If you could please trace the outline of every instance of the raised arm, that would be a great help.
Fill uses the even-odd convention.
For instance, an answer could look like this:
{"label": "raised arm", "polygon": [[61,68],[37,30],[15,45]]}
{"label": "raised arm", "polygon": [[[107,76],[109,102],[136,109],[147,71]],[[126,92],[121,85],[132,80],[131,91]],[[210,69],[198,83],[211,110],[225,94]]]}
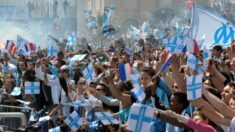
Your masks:
{"label": "raised arm", "polygon": [[105,96],[97,93],[97,94],[94,95],[96,98],[100,100],[106,104],[110,106],[120,106],[120,101],[116,99],[112,99]]}
{"label": "raised arm", "polygon": [[131,105],[132,104],[131,101],[131,96],[127,94],[122,93],[116,86],[112,80],[109,80],[109,88],[113,96],[115,97],[122,102],[128,104],[126,105]]}
{"label": "raised arm", "polygon": [[228,106],[221,100],[209,92],[205,89],[204,89],[203,93],[206,98],[215,109],[219,112],[225,117],[229,119],[232,119],[235,115],[235,111]]}
{"label": "raised arm", "polygon": [[190,101],[195,107],[201,108],[200,107],[202,108],[202,112],[212,121],[216,124],[218,125],[222,125],[220,124],[224,125],[229,126],[230,122],[230,120],[225,118],[219,113],[207,102],[201,98],[196,100]]}
{"label": "raised arm", "polygon": [[212,127],[208,125],[205,125],[201,123],[195,121],[190,118],[185,117],[176,113],[171,111],[167,111],[167,113],[171,116],[175,118],[180,122],[181,122],[194,130],[200,132],[204,131],[209,132],[215,132],[216,130]]}
{"label": "raised arm", "polygon": [[131,96],[127,94],[122,93],[120,90],[120,89],[117,88],[113,81],[114,73],[115,72],[110,72],[110,76],[107,77],[103,77],[105,81],[109,84],[109,89],[114,97],[121,101],[123,103],[124,103],[129,106],[132,104],[131,100]]}
{"label": "raised arm", "polygon": [[174,117],[168,114],[164,111],[159,111],[161,110],[157,111],[156,110],[155,114],[159,119],[164,120],[164,121],[169,123],[175,126],[176,126],[189,130],[191,130],[191,128],[186,126],[185,124],[181,123]]}
{"label": "raised arm", "polygon": [[219,91],[220,92],[222,92],[224,87],[224,83],[226,80],[226,78],[219,72],[215,66],[215,65],[212,59],[209,59],[207,70],[210,74],[211,75],[211,79],[214,85]]}

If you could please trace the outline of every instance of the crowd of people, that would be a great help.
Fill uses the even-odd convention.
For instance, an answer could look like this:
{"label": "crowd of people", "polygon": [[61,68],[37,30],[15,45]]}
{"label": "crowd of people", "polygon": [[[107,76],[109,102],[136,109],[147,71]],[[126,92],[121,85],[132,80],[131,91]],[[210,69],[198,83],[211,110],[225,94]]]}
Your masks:
{"label": "crowd of people", "polygon": [[[138,118],[142,123],[138,122],[138,126],[151,126],[151,131],[160,132],[181,132],[185,131],[208,132],[235,132],[235,43],[231,41],[231,46],[225,47],[218,45],[211,47],[211,56],[204,56],[205,51],[192,52],[183,50],[179,53],[172,53],[170,63],[166,65],[169,58],[169,53],[160,42],[155,40],[153,35],[150,35],[144,39],[140,38],[132,41],[122,38],[108,44],[107,46],[95,46],[89,45],[85,40],[76,50],[66,47],[66,49],[60,48],[56,56],[49,56],[46,49],[39,49],[29,54],[13,54],[5,50],[1,50],[0,57],[0,105],[17,106],[26,107],[31,109],[27,127],[38,131],[52,131],[52,129],[63,131],[82,131],[105,132],[131,132],[131,121],[133,109],[138,105],[154,109],[154,115],[149,124],[144,124],[140,118]],[[203,78],[199,86],[196,84],[200,89],[201,97],[192,99],[189,99],[188,85],[187,80],[189,76],[196,76],[201,74]],[[136,83],[132,78],[123,80],[120,70],[120,65],[128,64],[130,69],[130,73],[134,75],[133,71],[137,71],[140,76]],[[199,60],[196,65],[203,68],[203,72],[192,68],[187,61],[189,54],[193,55]],[[141,100],[133,90],[137,85],[135,84],[140,84],[140,88],[143,89],[144,96]],[[113,123],[104,123],[103,118],[98,118],[97,112],[110,113],[105,119]],[[136,131],[147,131],[147,127],[142,129]],[[36,84],[37,81],[38,89],[30,83]],[[88,68],[92,68],[88,72],[84,72]],[[44,120],[39,119],[43,117],[48,117]],[[4,120],[0,118],[0,124]],[[205,57],[207,58],[206,63],[204,63]],[[18,94],[14,93],[19,89]],[[71,116],[75,116],[71,121]],[[75,57],[79,55],[80,59]],[[108,119],[112,117],[112,121]]]}
{"label": "crowd of people", "polygon": [[[88,46],[85,50],[71,51],[58,51],[57,57],[47,56],[45,50],[40,50],[30,55],[15,54],[13,55],[3,51],[1,61],[1,91],[0,98],[1,104],[20,106],[24,105],[16,100],[21,100],[29,102],[28,107],[32,108],[34,120],[29,120],[29,125],[35,126],[40,125],[41,129],[45,129],[42,124],[38,123],[38,119],[46,115],[50,116],[48,127],[53,128],[59,126],[62,131],[69,130],[69,127],[63,121],[74,111],[78,111],[81,117],[87,117],[90,110],[104,111],[109,111],[121,123],[113,125],[105,125],[98,121],[97,126],[93,127],[88,124],[95,120],[92,118],[83,122],[79,130],[90,131],[121,131],[128,131],[127,121],[132,105],[137,102],[157,109],[155,113],[154,123],[155,131],[196,131],[201,132],[228,131],[232,131],[234,127],[234,112],[235,98],[234,94],[235,84],[234,85],[235,44],[225,49],[218,45],[213,47],[211,57],[208,61],[208,65],[203,77],[202,97],[195,100],[187,100],[187,90],[185,75],[197,74],[186,65],[185,51],[178,54],[173,53],[173,58],[168,68],[163,72],[158,73],[160,69],[164,64],[166,53],[162,47],[154,47],[151,42],[141,39],[134,45],[141,48],[137,51],[133,48],[133,56],[130,56],[125,49],[125,41],[121,40],[117,40],[113,45],[108,48],[104,48],[97,50],[93,50]],[[131,91],[133,89],[133,85],[131,81],[121,81],[118,68],[118,65],[128,63],[139,72],[141,77],[139,81],[146,95],[143,101],[139,102]],[[25,82],[40,82],[40,94],[25,94]],[[86,66],[91,63],[94,66],[95,78],[88,84],[85,76],[82,72]],[[63,104],[77,101],[83,101],[88,102],[89,106],[67,106]],[[71,67],[69,59],[75,55],[82,55],[87,55],[80,61],[75,61]],[[15,87],[20,87],[21,93],[14,97],[11,93]],[[202,52],[195,55],[201,60],[202,58]],[[52,71],[52,67],[56,70],[58,74]]]}

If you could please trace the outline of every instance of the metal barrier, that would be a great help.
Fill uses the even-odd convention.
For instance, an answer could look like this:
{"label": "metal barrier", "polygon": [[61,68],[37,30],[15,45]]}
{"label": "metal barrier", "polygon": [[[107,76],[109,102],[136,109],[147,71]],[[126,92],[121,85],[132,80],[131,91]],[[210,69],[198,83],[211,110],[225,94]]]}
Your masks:
{"label": "metal barrier", "polygon": [[31,108],[25,107],[14,106],[4,105],[0,105],[0,125],[4,125],[11,129],[17,129],[23,126],[27,125],[28,120],[30,116]]}

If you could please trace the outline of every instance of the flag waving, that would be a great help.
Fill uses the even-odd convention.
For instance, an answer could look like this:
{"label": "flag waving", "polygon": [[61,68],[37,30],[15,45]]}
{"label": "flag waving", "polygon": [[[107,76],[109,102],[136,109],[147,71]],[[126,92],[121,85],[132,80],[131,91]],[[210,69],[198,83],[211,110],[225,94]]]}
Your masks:
{"label": "flag waving", "polygon": [[164,72],[172,60],[173,57],[172,56],[170,52],[168,51],[165,58],[164,63],[164,64],[160,70],[160,72]]}
{"label": "flag waving", "polygon": [[234,40],[234,28],[232,24],[227,20],[223,18],[218,15],[212,13],[207,10],[197,6],[193,6],[193,10],[191,28],[191,38],[195,39],[196,40],[201,40],[205,34],[204,44],[208,50],[211,46],[215,45],[219,45],[227,47],[231,45],[231,41]]}

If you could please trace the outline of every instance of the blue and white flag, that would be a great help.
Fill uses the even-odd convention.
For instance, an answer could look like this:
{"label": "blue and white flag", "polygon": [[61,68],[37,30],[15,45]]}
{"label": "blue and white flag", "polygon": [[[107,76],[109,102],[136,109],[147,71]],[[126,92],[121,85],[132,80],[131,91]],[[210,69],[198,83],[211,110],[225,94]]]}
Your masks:
{"label": "blue and white flag", "polygon": [[187,55],[188,59],[187,57],[187,64],[190,68],[191,69],[197,71],[199,73],[204,73],[205,70],[204,69],[202,66],[198,66],[203,63],[194,55],[195,54],[189,53]]}
{"label": "blue and white flag", "polygon": [[137,28],[132,25],[130,25],[130,29],[129,29],[132,37],[135,39],[137,39],[141,38],[142,33],[140,29]]}
{"label": "blue and white flag", "polygon": [[113,35],[117,33],[117,31],[112,25],[108,25],[103,27],[102,28],[102,33],[103,37],[105,37]]}
{"label": "blue and white flag", "polygon": [[132,50],[129,48],[127,47],[126,46],[125,51],[128,55],[133,56]]}
{"label": "blue and white flag", "polygon": [[40,83],[38,82],[25,82],[24,86],[25,90],[25,94],[39,94],[40,92]]}
{"label": "blue and white flag", "polygon": [[123,81],[126,81],[131,80],[131,75],[133,70],[131,65],[129,64],[122,64],[118,65],[120,79]]}
{"label": "blue and white flag", "polygon": [[79,55],[76,55],[72,57],[69,61],[69,66],[72,67],[73,66],[75,61],[79,61],[83,60],[86,56],[88,54],[83,54]]}
{"label": "blue and white flag", "polygon": [[97,27],[96,21],[94,16],[93,15],[91,11],[85,11],[85,17],[87,20],[87,25],[88,29],[96,29]]}
{"label": "blue and white flag", "polygon": [[201,97],[202,95],[202,82],[203,74],[198,74],[200,75],[192,76],[187,76],[186,80],[187,82],[187,99],[190,100],[194,100]]}
{"label": "blue and white flag", "polygon": [[64,103],[64,105],[72,106],[77,107],[88,106],[89,104],[87,102],[83,101],[75,101],[77,102]]}
{"label": "blue and white flag", "polygon": [[16,87],[12,90],[11,95],[14,96],[19,96],[21,94],[21,90],[20,87]]}
{"label": "blue and white flag", "polygon": [[194,5],[193,7],[191,29],[191,38],[192,38],[198,41],[202,39],[205,34],[205,37],[203,46],[206,46],[206,48],[209,49],[212,47],[210,46],[219,45],[227,47],[231,45],[232,40],[234,40],[235,39],[234,35],[235,31],[233,26],[232,23],[218,15],[211,12],[207,10],[200,7]]}
{"label": "blue and white flag", "polygon": [[60,126],[57,127],[49,129],[49,132],[61,132]]}
{"label": "blue and white flag", "polygon": [[79,61],[83,60],[86,56],[88,54],[82,54],[80,55],[76,55],[71,58],[71,60],[78,61]]}
{"label": "blue and white flag", "polygon": [[101,112],[95,112],[96,119],[101,121],[103,125],[115,124],[119,124],[119,121],[116,119],[115,118],[110,112],[105,112],[99,111]]}
{"label": "blue and white flag", "polygon": [[65,124],[67,124],[69,128],[73,131],[77,131],[80,127],[82,124],[84,119],[82,118],[80,118],[79,114],[75,111],[72,113],[64,120]]}
{"label": "blue and white flag", "polygon": [[212,53],[211,52],[211,51],[206,49],[206,47],[204,47],[203,50],[203,55],[202,53],[203,57],[203,65],[204,69],[206,69],[208,65],[207,59],[210,58],[211,58]]}
{"label": "blue and white flag", "polygon": [[186,41],[184,39],[178,38],[182,40],[179,41],[179,43],[177,43],[177,45],[175,49],[174,53],[179,54],[182,52],[184,52],[184,50],[186,47]]}
{"label": "blue and white flag", "polygon": [[83,71],[83,76],[84,76],[86,81],[87,81],[88,84],[90,84],[90,83],[95,77],[95,71],[94,71],[92,63],[90,63]]}
{"label": "blue and white flag", "polygon": [[149,33],[150,29],[150,25],[149,22],[144,22],[141,28],[141,31],[145,33]]}
{"label": "blue and white flag", "polygon": [[164,37],[164,33],[158,29],[154,29],[153,32],[153,36],[154,34],[155,39],[163,39]]}
{"label": "blue and white flag", "polygon": [[117,8],[113,5],[108,5],[104,7],[104,15],[103,22],[102,33],[103,37],[105,37],[116,34],[117,32],[115,28],[110,24],[111,16],[114,9],[115,9]]}
{"label": "blue and white flag", "polygon": [[87,28],[90,29],[96,29],[98,27],[96,23],[96,21],[91,21],[87,23]]}
{"label": "blue and white flag", "polygon": [[178,45],[179,49],[183,49],[181,45],[183,43],[182,39],[181,39],[177,37],[170,37],[172,38],[164,39],[163,42],[163,46],[165,50],[166,51],[170,51],[170,53],[173,53],[177,47]]}
{"label": "blue and white flag", "polygon": [[140,75],[137,69],[133,69],[132,75],[131,75],[133,86],[134,88],[130,91],[133,92],[139,103],[140,102],[141,102],[145,99],[146,95],[143,88],[141,87],[140,80]]}
{"label": "blue and white flag", "polygon": [[113,5],[107,5],[109,6],[105,6],[104,9],[104,14],[103,23],[103,27],[106,26],[107,26],[111,23],[109,23],[111,18],[112,12],[116,7]]}
{"label": "blue and white flag", "polygon": [[177,35],[176,33],[177,37],[181,37],[182,35],[182,31],[183,31],[180,25],[176,22],[176,24],[175,24]]}
{"label": "blue and white flag", "polygon": [[56,80],[59,76],[59,71],[54,65],[50,65],[49,68],[50,72],[55,76],[51,76],[50,78],[47,78],[51,80]]}
{"label": "blue and white flag", "polygon": [[150,127],[151,125],[152,119],[154,116],[155,109],[151,107],[149,107],[145,105],[134,103],[131,108],[129,116],[127,123],[128,127],[128,131],[129,130],[137,132],[148,132],[150,131]]}
{"label": "blue and white flag", "polygon": [[71,45],[75,44],[76,40],[76,33],[74,31],[71,35],[71,36],[68,37],[67,41],[67,45],[71,46]]}
{"label": "blue and white flag", "polygon": [[57,48],[53,46],[49,46],[49,48],[47,50],[47,55],[49,56],[53,56],[57,57],[57,52],[58,52]]}

